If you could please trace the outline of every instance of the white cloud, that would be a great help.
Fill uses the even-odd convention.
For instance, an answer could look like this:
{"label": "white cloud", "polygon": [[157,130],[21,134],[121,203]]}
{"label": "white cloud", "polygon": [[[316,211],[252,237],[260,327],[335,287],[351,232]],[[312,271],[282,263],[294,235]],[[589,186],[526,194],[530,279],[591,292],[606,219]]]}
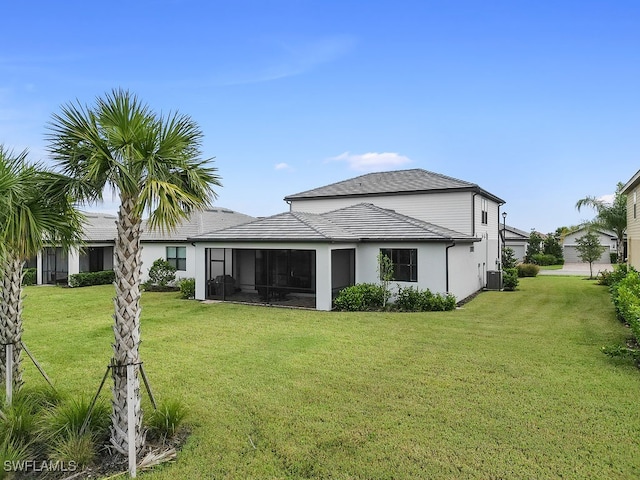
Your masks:
{"label": "white cloud", "polygon": [[383,170],[390,169],[402,166],[412,162],[408,157],[392,152],[385,152],[379,153],[375,152],[371,152],[363,154],[352,154],[349,152],[345,152],[340,155],[328,159],[328,161],[346,161],[352,170],[365,171]]}
{"label": "white cloud", "polygon": [[609,194],[598,197],[597,199],[609,205],[613,205],[615,197],[615,194]]}
{"label": "white cloud", "polygon": [[287,170],[292,168],[286,163],[282,162],[277,164],[276,164],[274,168],[277,170]]}

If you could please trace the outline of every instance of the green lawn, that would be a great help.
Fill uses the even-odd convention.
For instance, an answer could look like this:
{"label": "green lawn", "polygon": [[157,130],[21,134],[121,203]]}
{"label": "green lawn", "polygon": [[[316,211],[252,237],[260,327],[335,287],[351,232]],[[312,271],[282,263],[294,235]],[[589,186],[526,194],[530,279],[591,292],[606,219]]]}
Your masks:
{"label": "green lawn", "polygon": [[[141,475],[145,479],[278,478],[513,478],[582,478],[586,479],[637,478],[640,474],[639,416],[640,372],[627,361],[610,359],[601,353],[599,347],[624,340],[627,331],[616,321],[606,288],[577,277],[522,278],[517,292],[485,292],[455,312],[401,314],[316,312],[178,300],[176,294],[144,293],[142,357],[157,398],[181,398],[188,407],[193,433],[175,464]],[[98,386],[110,358],[112,286],[75,289],[27,287],[24,340],[61,390],[91,396]],[[26,382],[41,383],[33,366],[27,365]]]}

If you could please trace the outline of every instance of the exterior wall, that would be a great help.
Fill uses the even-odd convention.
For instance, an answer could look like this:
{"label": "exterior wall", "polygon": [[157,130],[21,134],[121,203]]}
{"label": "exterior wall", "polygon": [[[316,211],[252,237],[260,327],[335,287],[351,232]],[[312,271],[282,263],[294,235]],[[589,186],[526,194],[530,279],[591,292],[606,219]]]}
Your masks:
{"label": "exterior wall", "polygon": [[627,260],[630,265],[639,270],[640,270],[640,208],[637,203],[640,202],[640,184],[627,193],[627,235],[628,241]]}
{"label": "exterior wall", "polygon": [[[142,283],[148,279],[149,270],[153,264],[153,262],[159,258],[166,260],[166,246],[177,246],[186,247],[186,271],[176,271],[176,280],[183,278],[195,278],[196,272],[196,248],[188,242],[162,243],[142,242],[142,258],[141,279]],[[202,261],[204,264],[204,255]]]}
{"label": "exterior wall", "polygon": [[417,282],[402,282],[392,281],[390,287],[395,291],[397,285],[404,287],[413,286],[422,290],[428,289],[435,293],[446,293],[445,243],[420,243],[399,242],[395,243],[373,243],[361,244],[356,251],[356,283],[379,283],[378,256],[381,248],[404,249],[418,249]]}
{"label": "exterior wall", "polygon": [[[501,264],[499,226],[500,228],[500,205],[480,195],[475,195],[473,202],[474,209],[475,231],[471,232],[473,236],[481,238],[481,242],[473,244],[473,261],[480,264],[483,277],[483,286],[486,285],[486,272],[490,270],[499,270]],[[482,224],[482,205],[484,200],[486,202],[487,210],[487,224]]]}
{"label": "exterior wall", "polygon": [[380,207],[394,210],[399,213],[467,234],[472,234],[472,192],[450,192],[448,193],[414,194],[361,197],[351,197],[324,199],[302,200],[295,200],[291,202],[291,211],[296,211],[312,213],[322,213],[361,203],[371,203]]}
{"label": "exterior wall", "polygon": [[486,286],[486,265],[482,262],[482,258],[478,258],[476,251],[481,243],[473,244],[458,244],[449,249],[449,289],[459,302],[477,292]]}

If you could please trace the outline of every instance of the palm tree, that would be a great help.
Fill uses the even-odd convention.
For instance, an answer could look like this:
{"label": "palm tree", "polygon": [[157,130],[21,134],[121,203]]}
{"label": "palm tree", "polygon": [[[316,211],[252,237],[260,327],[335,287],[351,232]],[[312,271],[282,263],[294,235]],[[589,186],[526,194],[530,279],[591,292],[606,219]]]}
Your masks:
{"label": "palm tree", "polygon": [[157,115],[128,91],[118,89],[97,100],[93,107],[83,106],[77,102],[64,105],[60,114],[54,114],[49,126],[49,150],[65,174],[77,179],[76,194],[86,202],[101,202],[105,187],[120,196],[115,249],[115,266],[116,286],[112,370],[113,386],[111,442],[117,451],[125,455],[129,448],[127,433],[127,388],[126,365],[136,366],[134,382],[135,447],[138,452],[144,446],[138,372],[140,363],[140,290],[141,256],[140,239],[143,214],[148,213],[150,227],[169,232],[194,211],[208,207],[216,195],[213,188],[220,185],[216,169],[208,165],[209,160],[200,160],[202,132],[190,117],[174,113],[164,116]]}
{"label": "palm tree", "polygon": [[579,200],[576,204],[578,211],[584,206],[590,207],[596,210],[596,218],[589,224],[595,227],[610,230],[616,234],[618,263],[624,263],[624,252],[623,246],[624,236],[627,226],[627,197],[622,192],[623,184],[618,182],[613,202],[609,203],[601,199],[595,197],[589,196]]}
{"label": "palm tree", "polygon": [[46,169],[41,165],[27,163],[27,150],[15,154],[0,144],[0,263],[1,289],[0,320],[0,360],[0,374],[4,380],[7,374],[6,344],[13,344],[12,388],[19,389],[22,384],[21,362],[22,308],[22,289],[23,265],[27,259],[37,254],[47,244],[61,245],[64,249],[80,242],[81,226],[84,218],[75,208],[72,200],[67,192],[68,182],[64,177]]}

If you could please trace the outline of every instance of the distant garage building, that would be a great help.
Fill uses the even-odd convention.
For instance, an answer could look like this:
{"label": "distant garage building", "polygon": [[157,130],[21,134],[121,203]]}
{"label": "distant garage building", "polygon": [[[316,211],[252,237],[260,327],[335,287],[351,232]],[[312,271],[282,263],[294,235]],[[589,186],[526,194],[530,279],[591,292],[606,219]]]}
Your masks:
{"label": "distant garage building", "polygon": [[[579,256],[579,253],[577,248],[578,244],[577,240],[588,233],[589,229],[585,227],[575,231],[565,237],[563,244],[563,252],[565,263],[581,263],[582,261]],[[600,264],[611,264],[610,253],[617,253],[617,243],[615,234],[612,232],[604,230],[593,230],[600,239],[600,243],[605,249],[600,258],[593,263]]]}

